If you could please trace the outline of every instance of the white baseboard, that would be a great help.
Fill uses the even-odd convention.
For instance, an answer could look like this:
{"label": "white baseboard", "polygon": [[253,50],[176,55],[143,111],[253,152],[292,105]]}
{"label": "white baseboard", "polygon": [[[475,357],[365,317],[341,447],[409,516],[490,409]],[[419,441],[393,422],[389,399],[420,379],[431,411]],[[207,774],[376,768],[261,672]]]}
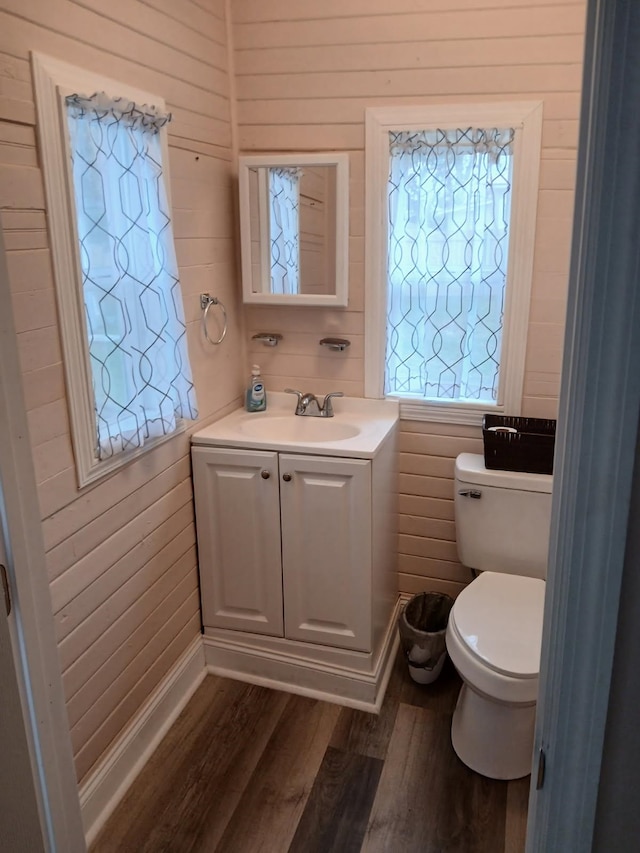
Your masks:
{"label": "white baseboard", "polygon": [[379,713],[390,676],[399,642],[396,626],[400,605],[400,599],[394,608],[375,654],[366,654],[290,641],[282,638],[261,638],[258,644],[255,635],[221,629],[205,629],[204,650],[208,671],[214,674],[239,680],[273,689],[297,694],[373,713]]}
{"label": "white baseboard", "polygon": [[80,801],[87,845],[91,844],[130,786],[142,769],[206,675],[206,670],[202,638],[198,636],[173,667],[104,757],[86,779],[80,787]]}

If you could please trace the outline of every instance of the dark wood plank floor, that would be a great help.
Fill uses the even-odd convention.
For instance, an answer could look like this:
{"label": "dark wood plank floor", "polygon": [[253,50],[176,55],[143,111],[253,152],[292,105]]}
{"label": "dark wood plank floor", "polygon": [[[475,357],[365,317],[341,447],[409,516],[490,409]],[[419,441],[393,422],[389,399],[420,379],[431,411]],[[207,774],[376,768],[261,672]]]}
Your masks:
{"label": "dark wood plank floor", "polygon": [[523,853],[529,779],[506,783],[487,780],[466,768],[456,757],[450,744],[450,723],[460,683],[450,661],[434,685],[416,685],[409,677],[405,663],[398,657],[380,716],[212,676],[207,677],[97,838],[90,853],[361,853]]}

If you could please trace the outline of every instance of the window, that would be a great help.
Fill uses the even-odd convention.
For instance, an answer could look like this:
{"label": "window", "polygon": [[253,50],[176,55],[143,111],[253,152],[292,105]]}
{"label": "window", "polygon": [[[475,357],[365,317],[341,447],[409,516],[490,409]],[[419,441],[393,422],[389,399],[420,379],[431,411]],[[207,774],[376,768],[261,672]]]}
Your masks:
{"label": "window", "polygon": [[95,480],[184,427],[181,419],[198,417],[186,343],[186,333],[168,198],[166,125],[170,118],[159,98],[44,57],[33,57],[42,159],[43,157],[71,424],[80,486]]}
{"label": "window", "polygon": [[366,395],[399,397],[404,416],[467,423],[477,422],[486,409],[517,414],[520,410],[532,264],[540,138],[541,105],[515,104],[373,109],[367,111],[367,245],[378,248],[367,258]]}

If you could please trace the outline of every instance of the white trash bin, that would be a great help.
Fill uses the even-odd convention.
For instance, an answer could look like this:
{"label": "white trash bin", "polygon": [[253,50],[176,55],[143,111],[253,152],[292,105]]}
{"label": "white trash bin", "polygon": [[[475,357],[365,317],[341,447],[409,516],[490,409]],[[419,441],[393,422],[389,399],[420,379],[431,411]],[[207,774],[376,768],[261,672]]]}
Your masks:
{"label": "white trash bin", "polygon": [[402,646],[408,665],[411,678],[418,683],[425,684],[434,682],[441,673],[446,657],[445,635],[450,611],[453,605],[453,599],[447,594],[435,592],[424,592],[412,597],[404,607],[398,619],[398,627]]}

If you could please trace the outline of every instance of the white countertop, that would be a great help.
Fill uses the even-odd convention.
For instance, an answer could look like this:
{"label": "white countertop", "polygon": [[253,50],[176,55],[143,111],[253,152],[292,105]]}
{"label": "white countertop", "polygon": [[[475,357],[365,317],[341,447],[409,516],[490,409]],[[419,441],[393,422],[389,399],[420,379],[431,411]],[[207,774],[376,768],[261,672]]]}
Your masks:
{"label": "white countertop", "polygon": [[[296,399],[294,395],[277,392],[268,392],[267,411],[248,413],[243,407],[192,435],[192,444],[197,445],[263,449],[285,452],[364,458],[373,458],[398,421],[399,406],[397,401],[346,397],[333,399],[334,418],[324,418],[295,415]],[[345,437],[338,437],[332,440],[317,440],[326,428],[327,436],[334,432],[339,436],[344,433]],[[265,434],[260,436],[263,422]],[[311,439],[304,434],[309,431]],[[348,435],[353,430],[358,434]]]}

